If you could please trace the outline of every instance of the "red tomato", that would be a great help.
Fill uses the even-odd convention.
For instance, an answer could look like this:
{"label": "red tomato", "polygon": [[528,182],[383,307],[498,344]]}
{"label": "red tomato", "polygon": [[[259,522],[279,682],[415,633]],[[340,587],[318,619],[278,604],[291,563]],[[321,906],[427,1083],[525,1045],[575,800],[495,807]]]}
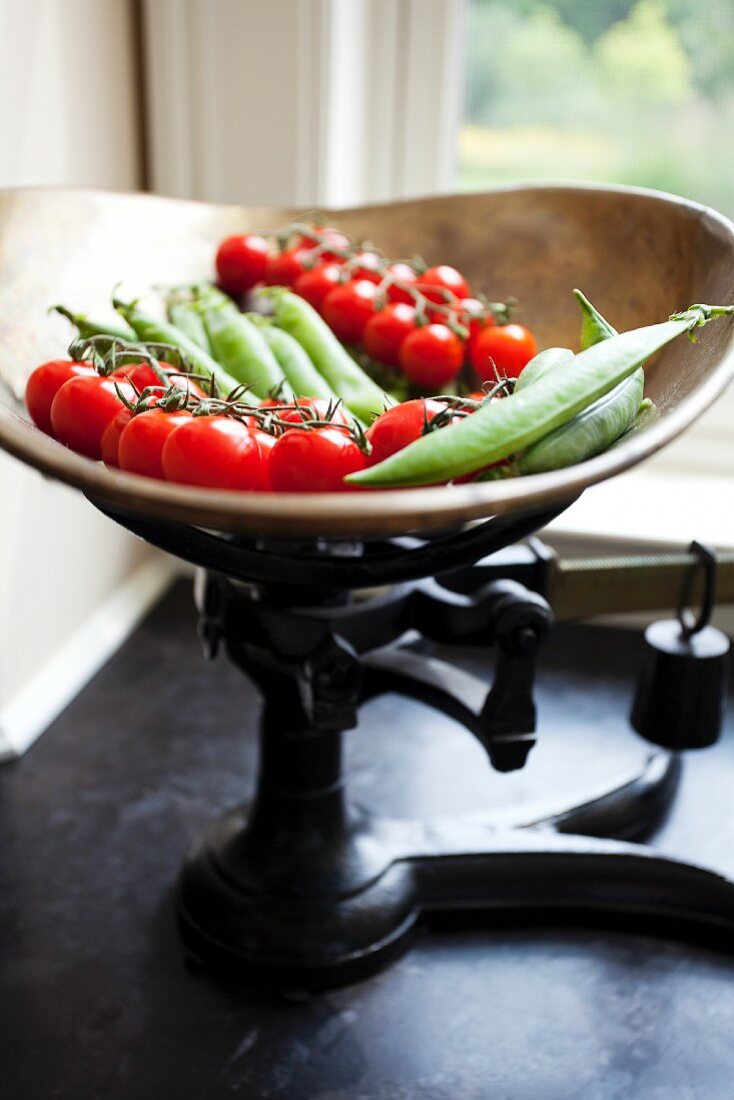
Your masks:
{"label": "red tomato", "polygon": [[140,392],[149,387],[162,387],[162,383],[149,363],[143,361],[127,364],[118,368],[111,373],[110,377],[125,380],[134,385]]}
{"label": "red tomato", "polygon": [[331,424],[349,426],[349,418],[342,405],[335,406],[336,398],[333,404],[328,399],[318,398],[299,398],[297,408],[294,403],[293,408],[285,409],[277,415],[280,420],[296,425],[303,424],[304,419],[326,419],[328,413]]}
{"label": "red tomato", "polygon": [[[335,249],[344,250],[350,248],[350,240],[344,233],[334,227],[326,226],[314,226],[313,237],[304,232],[298,246],[311,250],[327,242],[333,245]],[[344,263],[346,259],[334,252],[326,250],[318,254],[320,260]]]}
{"label": "red tomato", "polygon": [[449,306],[451,313],[435,309],[426,311],[429,320],[438,323],[447,323],[449,318],[457,322],[468,329],[469,334],[465,341],[465,351],[468,359],[469,358],[477,337],[485,328],[493,326],[496,322],[493,316],[479,300],[474,298],[458,299],[455,303],[445,303]]}
{"label": "red tomato", "polygon": [[384,276],[380,266],[384,263],[382,259],[375,251],[360,251],[353,256],[350,261],[350,269],[351,278],[356,279],[366,279],[377,284],[381,282]]}
{"label": "red tomato", "polygon": [[26,385],[25,400],[28,411],[35,425],[48,435],[54,435],[50,411],[54,397],[63,384],[74,376],[95,375],[95,368],[91,363],[68,360],[56,360],[47,362],[36,367],[29,377]]}
{"label": "red tomato", "polygon": [[304,273],[310,250],[308,246],[301,245],[268,257],[265,281],[266,285],[276,285],[293,286],[297,278]]}
{"label": "red tomato", "polygon": [[413,442],[423,434],[425,426],[438,414],[444,411],[444,406],[439,402],[428,399],[414,399],[392,407],[380,415],[365,433],[372,449],[367,459],[367,465],[375,465]]}
{"label": "red tomato", "polygon": [[353,488],[343,482],[345,475],[364,469],[366,465],[366,457],[348,432],[336,427],[326,427],[309,430],[295,430],[287,432],[278,439],[271,453],[270,466],[270,477],[273,489],[277,492],[340,492],[349,491]]}
{"label": "red tomato", "polygon": [[170,433],[163,446],[162,465],[165,478],[170,481],[213,488],[240,490],[264,490],[266,486],[264,462],[254,432],[234,418],[214,416],[193,417]]}
{"label": "red tomato", "polygon": [[270,478],[270,461],[271,453],[277,441],[277,437],[267,432],[257,429],[253,429],[253,434],[260,452],[263,465],[264,483],[263,488],[268,491],[272,490],[272,486]]}
{"label": "red tomato", "polygon": [[218,247],[215,263],[219,284],[224,290],[232,294],[241,294],[263,280],[267,270],[269,246],[263,237],[253,234],[239,234],[225,238]]}
{"label": "red tomato", "polygon": [[[418,277],[413,269],[405,263],[401,262],[396,262],[389,265],[386,270],[386,274],[391,274],[401,282],[408,285],[413,286],[418,282]],[[387,290],[387,295],[390,301],[395,302],[404,302],[408,304],[414,304],[414,299],[408,291],[396,285],[391,284]]]}
{"label": "red tomato", "polygon": [[101,442],[104,431],[123,405],[117,393],[116,386],[120,388],[128,401],[135,401],[134,389],[127,383],[94,375],[81,375],[70,379],[61,386],[53,400],[51,407],[51,420],[56,438],[66,446],[81,454],[94,459],[102,458]]}
{"label": "red tomato", "polygon": [[101,459],[108,467],[115,468],[119,467],[118,453],[120,436],[132,417],[132,411],[123,406],[108,424],[101,437]]}
{"label": "red tomato", "polygon": [[[164,387],[157,375],[149,363],[142,361],[117,368],[109,377],[113,378],[124,379],[132,383],[141,394],[144,389],[152,387],[164,392]],[[159,365],[166,373],[171,375],[170,383],[182,389],[188,388],[191,393],[203,398],[207,396],[198,384],[191,379],[181,376],[180,369],[162,360]]]}
{"label": "red tomato", "polygon": [[159,409],[150,409],[133,417],[123,429],[119,440],[118,451],[118,465],[122,470],[160,479],[164,478],[162,459],[163,446],[173,431],[178,429],[183,424],[192,419],[191,413],[185,409],[169,413]]}
{"label": "red tomato", "polygon": [[321,312],[325,298],[333,288],[339,284],[342,271],[341,264],[330,262],[317,265],[298,276],[293,284],[293,290],[311,304],[317,311]]}
{"label": "red tomato", "polygon": [[458,299],[464,299],[469,297],[471,293],[468,283],[462,274],[454,268],[448,265],[437,265],[426,270],[419,278],[419,285],[428,299],[437,302],[447,301],[447,297],[438,292],[432,292],[428,289],[422,288],[438,287],[449,291]]}
{"label": "red tomato", "polygon": [[400,365],[410,380],[420,387],[438,389],[455,378],[460,371],[464,361],[464,351],[462,342],[445,324],[431,323],[416,329],[406,337],[401,346],[399,356]]}
{"label": "red tomato", "polygon": [[323,317],[337,336],[345,342],[361,342],[366,324],[374,312],[374,305],[378,292],[377,285],[366,279],[357,279],[348,282],[334,288],[326,297],[323,304]]}
{"label": "red tomato", "polygon": [[363,342],[368,355],[380,362],[396,367],[399,362],[399,350],[403,341],[415,328],[415,308],[403,302],[393,302],[376,312],[368,321],[363,332]]}
{"label": "red tomato", "polygon": [[512,323],[506,325],[489,327],[477,336],[471,355],[471,362],[481,381],[491,380],[493,376],[492,360],[500,373],[510,377],[518,377],[524,367],[538,352],[537,342],[531,332],[522,325]]}
{"label": "red tomato", "polygon": [[460,323],[466,326],[470,332],[465,344],[466,357],[471,360],[472,353],[478,337],[484,330],[496,324],[494,317],[477,298],[465,298],[458,301],[459,319]]}

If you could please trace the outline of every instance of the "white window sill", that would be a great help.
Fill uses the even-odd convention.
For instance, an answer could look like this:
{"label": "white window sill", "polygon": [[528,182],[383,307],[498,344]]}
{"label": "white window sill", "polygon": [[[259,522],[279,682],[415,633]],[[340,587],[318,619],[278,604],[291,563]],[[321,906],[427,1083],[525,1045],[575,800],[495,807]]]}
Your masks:
{"label": "white window sill", "polygon": [[683,473],[668,469],[639,468],[628,472],[588,490],[542,533],[558,550],[584,543],[598,552],[602,543],[608,553],[647,546],[683,549],[694,539],[724,549],[734,548],[734,476]]}

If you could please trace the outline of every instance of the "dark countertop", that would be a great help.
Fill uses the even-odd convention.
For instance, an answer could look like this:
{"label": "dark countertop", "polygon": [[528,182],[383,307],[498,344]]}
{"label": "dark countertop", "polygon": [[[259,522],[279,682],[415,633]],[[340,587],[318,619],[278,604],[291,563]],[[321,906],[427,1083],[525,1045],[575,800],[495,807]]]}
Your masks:
{"label": "dark countertop", "polygon": [[[257,697],[242,676],[223,659],[208,666],[199,653],[189,586],[182,582],[23,759],[0,769],[0,1096],[9,1100],[246,1097],[279,1100],[593,1100],[732,1100],[734,1086],[734,961],[708,950],[643,936],[584,929],[425,931],[411,952],[391,969],[360,985],[296,1002],[212,978],[185,966],[175,927],[170,892],[185,850],[219,811],[244,799],[252,788]],[[582,796],[643,758],[646,749],[628,730],[626,716],[642,640],[635,634],[589,627],[558,627],[543,658],[539,695],[540,739],[527,770],[511,776],[492,775],[477,744],[450,721],[416,704],[387,697],[368,705],[360,729],[348,735],[348,760],[357,799],[395,815],[463,812],[526,798]],[[688,756],[675,808],[655,841],[666,850],[734,874],[734,740],[731,727],[719,746]],[[468,666],[484,667],[475,651],[462,655]]]}

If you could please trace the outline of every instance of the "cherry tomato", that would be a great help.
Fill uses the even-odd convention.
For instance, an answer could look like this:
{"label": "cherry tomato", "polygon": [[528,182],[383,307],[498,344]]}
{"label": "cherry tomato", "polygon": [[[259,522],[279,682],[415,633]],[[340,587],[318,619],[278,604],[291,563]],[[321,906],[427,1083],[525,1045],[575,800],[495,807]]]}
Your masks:
{"label": "cherry tomato", "polygon": [[[110,377],[125,380],[134,385],[137,390],[141,392],[145,389],[151,387],[164,389],[164,385],[150,364],[144,361],[124,365],[113,371]],[[178,370],[170,364],[161,361],[160,366],[167,373],[174,373]],[[173,380],[178,384],[179,379]]]}
{"label": "cherry tomato", "polygon": [[56,439],[73,450],[94,459],[102,458],[101,442],[104,431],[123,405],[115,387],[120,389],[128,401],[135,401],[135,393],[132,387],[127,383],[94,375],[80,375],[70,379],[61,386],[53,400],[51,407],[51,419]]}
{"label": "cherry tomato", "polygon": [[270,478],[273,489],[277,492],[338,492],[349,491],[354,488],[344,483],[343,478],[348,474],[364,469],[366,465],[366,457],[354,440],[345,430],[337,427],[326,427],[309,430],[295,430],[287,432],[278,439],[271,453],[270,466]]}
{"label": "cherry tomato", "polygon": [[[386,274],[391,274],[402,283],[414,286],[418,281],[418,277],[415,272],[408,264],[401,262],[396,262],[389,265],[386,270]],[[390,301],[395,302],[403,302],[407,304],[414,304],[414,299],[409,292],[401,287],[391,284],[387,289],[387,295]]]}
{"label": "cherry tomato", "polygon": [[374,251],[360,251],[351,258],[349,267],[351,278],[356,279],[366,279],[377,284],[381,282],[384,276],[381,270],[381,266],[383,262],[382,258]]}
{"label": "cherry tomato", "polygon": [[142,361],[140,362],[127,364],[118,368],[111,373],[109,377],[128,381],[141,392],[148,387],[162,387],[161,381],[149,363]]}
{"label": "cherry tomato", "polygon": [[253,234],[239,234],[225,238],[219,245],[215,262],[219,284],[224,290],[232,294],[240,294],[248,290],[264,279],[267,270],[269,247],[267,242],[263,237]]}
{"label": "cherry tomato", "polygon": [[285,250],[278,254],[269,256],[264,280],[267,285],[276,285],[293,286],[298,277],[306,271],[308,259],[311,249],[307,246],[301,245]]}
{"label": "cherry tomato", "polygon": [[463,366],[464,352],[462,342],[445,324],[431,323],[416,329],[406,337],[400,348],[399,357],[400,364],[408,378],[419,387],[438,389],[455,378]]}
{"label": "cherry tomato", "polygon": [[464,299],[469,297],[471,293],[468,283],[462,274],[456,269],[448,265],[437,265],[426,270],[419,278],[419,285],[428,299],[437,302],[447,301],[447,297],[440,293],[440,289],[436,293],[427,288],[434,287],[448,290],[458,299]]}
{"label": "cherry tomato", "polygon": [[[142,361],[142,362],[125,365],[114,370],[110,376],[112,378],[123,379],[132,383],[140,393],[147,388],[160,389],[163,393],[165,388],[149,363]],[[179,388],[188,389],[191,393],[203,398],[207,396],[196,382],[181,375],[180,368],[161,360],[160,366],[166,374],[171,375],[170,383]]]}
{"label": "cherry tomato", "polygon": [[357,279],[348,282],[334,288],[326,297],[323,304],[323,317],[337,336],[345,342],[361,342],[366,324],[374,312],[374,305],[378,292],[377,285],[366,279]]}
{"label": "cherry tomato", "polygon": [[96,374],[94,366],[90,362],[67,360],[54,360],[42,364],[35,368],[28,379],[25,392],[25,402],[31,418],[38,428],[50,436],[54,436],[50,410],[54,397],[63,384],[72,377]]}
{"label": "cherry tomato", "polygon": [[465,343],[465,350],[467,358],[471,361],[472,352],[478,337],[484,330],[496,324],[494,317],[477,298],[465,298],[458,301],[459,322],[468,328],[469,335]]}
{"label": "cherry tomato", "polygon": [[234,418],[214,416],[198,416],[191,419],[170,433],[163,446],[162,457],[163,472],[167,480],[185,484],[232,490],[262,490],[266,489],[265,464],[254,432]]}
{"label": "cherry tomato", "polygon": [[367,459],[367,465],[375,465],[413,442],[423,434],[426,425],[438,414],[444,411],[444,406],[439,402],[428,399],[414,399],[392,407],[380,415],[366,432],[366,437],[371,446],[371,452]]}
{"label": "cherry tomato", "polygon": [[131,418],[128,424],[124,427],[120,436],[118,448],[118,465],[122,470],[160,479],[164,478],[162,459],[163,447],[170,434],[192,419],[192,414],[185,409],[167,413],[160,409],[150,409]]}
{"label": "cherry tomato", "polygon": [[317,311],[321,312],[325,298],[333,288],[339,284],[342,271],[341,264],[330,262],[317,265],[299,275],[293,284],[293,290],[311,304]]}
{"label": "cherry tomato", "polygon": [[524,367],[538,352],[537,343],[532,333],[522,325],[512,323],[506,325],[489,327],[477,336],[471,355],[471,362],[481,381],[493,378],[492,360],[499,372],[509,377],[518,377]]}
{"label": "cherry tomato", "polygon": [[[312,237],[305,232],[300,239],[298,247],[304,247],[310,251],[328,242],[336,249],[345,250],[350,247],[350,240],[342,231],[330,226],[315,226]],[[318,252],[318,261],[326,261],[344,263],[346,258],[328,250]]]}
{"label": "cherry tomato", "polygon": [[119,467],[118,453],[120,436],[132,417],[132,411],[123,406],[112,419],[104,430],[101,439],[101,459],[108,467],[115,468]]}
{"label": "cherry tomato", "polygon": [[473,347],[480,332],[496,323],[494,317],[478,299],[472,298],[458,299],[455,303],[445,303],[450,306],[451,313],[449,314],[442,310],[428,310],[427,315],[431,321],[438,323],[446,323],[448,316],[468,329],[469,334],[465,341],[465,351],[467,358],[470,358]]}
{"label": "cherry tomato", "polygon": [[[332,424],[349,426],[349,419],[342,405],[336,405],[327,399],[319,398],[299,398],[297,406],[295,404],[277,413],[278,420],[295,425],[302,425],[305,419],[317,419],[324,420],[328,418]],[[261,407],[278,406],[278,402],[269,400],[262,402]]]}
{"label": "cherry tomato", "polygon": [[364,329],[363,342],[368,355],[380,362],[396,367],[399,362],[399,350],[403,341],[415,328],[415,308],[403,302],[395,302],[387,305],[370,317]]}

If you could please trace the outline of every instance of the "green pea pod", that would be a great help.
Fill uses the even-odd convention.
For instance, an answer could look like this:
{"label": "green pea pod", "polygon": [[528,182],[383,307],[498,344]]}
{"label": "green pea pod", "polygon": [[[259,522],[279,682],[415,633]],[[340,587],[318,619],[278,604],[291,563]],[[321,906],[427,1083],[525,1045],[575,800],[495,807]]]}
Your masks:
{"label": "green pea pod", "polygon": [[204,300],[212,304],[215,303],[234,305],[233,300],[223,291],[217,286],[211,282],[195,283],[191,288],[191,293],[193,298],[200,301]]}
{"label": "green pea pod", "polygon": [[644,372],[638,368],[632,375],[565,424],[557,428],[528,448],[514,463],[515,472],[519,474],[536,474],[566,467],[588,459],[606,450],[629,426],[637,414],[643,397],[644,383]]}
{"label": "green pea pod", "polygon": [[321,375],[350,411],[367,424],[395,402],[391,396],[374,382],[353,359],[321,317],[307,301],[290,291],[279,289],[270,293],[275,303],[275,320],[277,325],[291,335],[302,346]]}
{"label": "green pea pod", "polygon": [[259,398],[266,398],[276,393],[288,399],[291,395],[284,373],[260,330],[230,301],[208,305],[203,298],[202,305],[203,318],[213,354],[239,382],[248,386]]}
{"label": "green pea pod", "polygon": [[582,311],[582,321],[580,339],[582,351],[617,334],[617,330],[611,326],[589,301],[580,290],[575,289],[573,293]]}
{"label": "green pea pod", "polygon": [[[516,474],[527,474],[545,472],[581,462],[604,451],[624,433],[637,415],[642,401],[644,388],[644,372],[640,367],[634,374],[564,425],[558,428],[526,450],[514,464]],[[573,290],[582,312],[581,345],[584,350],[617,335],[616,331],[579,290]]]}
{"label": "green pea pod", "polygon": [[299,397],[314,397],[337,401],[336,395],[315,367],[304,348],[287,332],[264,320],[260,315],[254,314],[252,322],[258,326],[264,338],[277,360],[294,394]]}
{"label": "green pea pod", "polygon": [[202,316],[195,302],[182,300],[169,302],[167,309],[169,321],[207,353],[211,353],[211,348]]}
{"label": "green pea pod", "polygon": [[[625,432],[636,416],[642,400],[644,388],[644,373],[641,368],[611,391],[572,419],[531,446],[513,464],[513,472],[518,475],[540,473],[569,466],[588,459],[604,451]],[[616,336],[617,332],[579,290],[575,290],[574,294],[582,310],[581,345],[583,350]]]}
{"label": "green pea pod", "polygon": [[562,363],[570,362],[574,357],[573,350],[566,348],[552,347],[543,350],[527,363],[519,375],[514,388],[514,392],[518,392],[539,379],[547,370],[551,370]]}
{"label": "green pea pod", "polygon": [[482,407],[470,416],[422,437],[382,462],[345,479],[350,483],[368,486],[402,486],[435,484],[467,474],[525,449],[568,421],[634,373],[645,360],[674,339],[719,315],[734,312],[734,307],[695,306],[663,323],[625,332],[590,347],[571,360],[555,367],[525,389]]}
{"label": "green pea pod", "polygon": [[225,396],[239,385],[238,381],[234,378],[209,354],[201,348],[187,335],[170,322],[158,320],[140,309],[136,302],[126,303],[114,298],[113,303],[115,308],[131,326],[141,341],[169,344],[179,349],[185,355],[195,372],[214,379]]}
{"label": "green pea pod", "polygon": [[108,335],[112,338],[132,342],[136,341],[136,333],[130,326],[119,321],[101,321],[88,317],[84,314],[72,312],[62,305],[57,305],[50,308],[65,317],[77,328],[79,335],[82,339],[88,339],[92,337]]}

